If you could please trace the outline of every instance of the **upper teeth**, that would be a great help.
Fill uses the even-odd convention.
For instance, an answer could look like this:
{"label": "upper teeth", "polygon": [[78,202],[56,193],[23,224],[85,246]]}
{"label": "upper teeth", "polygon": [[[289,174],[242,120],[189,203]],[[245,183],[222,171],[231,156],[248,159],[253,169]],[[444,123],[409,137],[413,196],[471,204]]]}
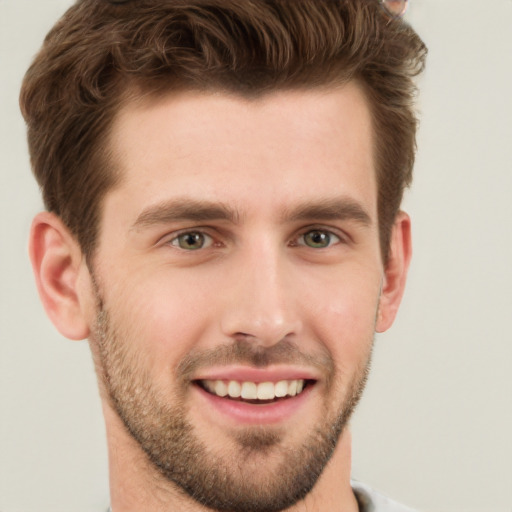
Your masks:
{"label": "upper teeth", "polygon": [[246,381],[245,382],[216,380],[203,380],[202,382],[205,389],[218,396],[223,397],[228,396],[232,398],[271,400],[277,397],[294,396],[303,391],[305,380],[283,380],[276,382],[266,382],[258,383]]}

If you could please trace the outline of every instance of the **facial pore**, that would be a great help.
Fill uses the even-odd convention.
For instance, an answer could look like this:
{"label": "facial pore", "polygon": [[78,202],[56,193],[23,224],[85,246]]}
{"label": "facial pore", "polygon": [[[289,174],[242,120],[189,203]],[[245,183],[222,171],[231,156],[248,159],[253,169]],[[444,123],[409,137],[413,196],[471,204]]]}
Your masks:
{"label": "facial pore", "polygon": [[[97,370],[111,406],[116,411],[130,435],[135,439],[157,472],[197,502],[218,512],[275,512],[286,509],[301,500],[311,491],[329,460],[344,428],[363,392],[369,371],[371,351],[364,365],[359,369],[336,408],[330,407],[333,397],[340,396],[336,390],[338,378],[333,360],[326,354],[312,356],[301,353],[295,345],[284,340],[269,348],[256,347],[245,340],[186,358],[179,364],[174,379],[177,385],[174,396],[166,396],[154,386],[149,369],[142,366],[136,353],[130,352],[130,341],[117,324],[96,290],[99,305],[95,330],[91,338],[97,357]],[[305,362],[323,368],[329,388],[326,393],[324,418],[299,446],[289,446],[286,442],[287,429],[261,426],[239,429],[231,435],[232,444],[220,453],[214,446],[207,446],[197,435],[193,425],[188,419],[186,398],[187,388],[191,383],[188,377],[194,370],[203,365],[225,363],[241,363],[262,367],[277,363]],[[261,467],[261,456],[268,457],[269,468]]]}

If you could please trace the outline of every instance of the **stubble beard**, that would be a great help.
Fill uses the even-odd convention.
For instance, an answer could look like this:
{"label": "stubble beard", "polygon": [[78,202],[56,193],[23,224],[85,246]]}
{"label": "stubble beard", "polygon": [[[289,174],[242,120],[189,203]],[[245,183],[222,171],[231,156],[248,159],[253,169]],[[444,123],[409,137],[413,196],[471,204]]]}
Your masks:
{"label": "stubble beard", "polygon": [[[286,442],[286,429],[247,427],[231,435],[232,441],[221,454],[198,438],[193,425],[188,418],[184,391],[171,397],[160,392],[154,387],[148,370],[142,367],[136,353],[130,353],[126,340],[121,336],[98,296],[99,307],[95,332],[91,338],[100,384],[112,407],[121,419],[126,429],[147,456],[151,464],[165,480],[174,484],[174,488],[206,507],[219,512],[276,512],[284,510],[301,500],[311,491],[333,453],[341,434],[361,396],[368,376],[371,357],[371,343],[367,359],[350,384],[340,405],[334,412],[328,407],[333,395],[326,397],[323,419],[300,445],[288,446]],[[242,359],[247,363],[251,358],[260,366],[276,358],[259,350],[252,358],[250,347],[235,344],[218,358],[234,360]],[[273,350],[277,354],[286,353],[289,360],[296,348],[284,345]],[[332,359],[325,370],[331,373],[327,380],[333,383],[336,378]],[[268,457],[268,467],[261,461]]]}

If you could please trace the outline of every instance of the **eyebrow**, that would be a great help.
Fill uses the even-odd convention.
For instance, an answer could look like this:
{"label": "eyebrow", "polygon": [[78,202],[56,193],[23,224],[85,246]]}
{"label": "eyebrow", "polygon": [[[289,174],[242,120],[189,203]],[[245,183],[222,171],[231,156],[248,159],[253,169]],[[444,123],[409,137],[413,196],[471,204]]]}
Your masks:
{"label": "eyebrow", "polygon": [[188,221],[202,222],[214,220],[225,220],[237,224],[239,221],[239,215],[237,211],[225,204],[216,202],[201,201],[190,199],[176,199],[151,206],[146,209],[138,216],[131,229],[138,229],[155,225],[187,220]]}
{"label": "eyebrow", "polygon": [[[223,220],[237,225],[240,221],[240,215],[237,210],[223,203],[190,199],[185,198],[168,201],[151,206],[146,209],[138,216],[130,229],[139,229],[156,225],[180,221],[206,222],[216,220]],[[317,219],[326,220],[347,220],[354,221],[364,226],[370,226],[372,222],[370,216],[361,204],[350,198],[330,198],[307,202],[290,209],[286,209],[281,216],[283,222],[293,222]]]}
{"label": "eyebrow", "polygon": [[350,198],[343,198],[328,198],[318,201],[307,202],[285,212],[284,219],[290,221],[302,221],[314,219],[331,220],[346,220],[353,221],[366,227],[371,226],[372,222],[370,215],[360,203]]}

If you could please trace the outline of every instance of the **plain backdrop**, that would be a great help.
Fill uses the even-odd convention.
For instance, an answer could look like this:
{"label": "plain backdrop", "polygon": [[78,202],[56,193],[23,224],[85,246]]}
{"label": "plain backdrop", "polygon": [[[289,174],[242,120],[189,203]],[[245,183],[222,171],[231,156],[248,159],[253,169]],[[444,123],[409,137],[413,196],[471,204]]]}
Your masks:
{"label": "plain backdrop", "polygon": [[[377,338],[373,370],[366,394],[352,422],[354,445],[353,476],[424,512],[512,512],[512,342],[510,332],[512,301],[512,0],[412,0],[406,17],[424,39],[430,51],[426,73],[421,80],[419,149],[413,187],[406,197],[405,208],[412,215],[415,252],[406,295],[394,328]],[[31,218],[41,207],[38,190],[30,172],[23,122],[16,103],[22,76],[47,31],[70,4],[69,0],[0,0],[0,280],[0,512],[102,512],[108,504],[108,479],[104,430],[94,373],[86,343],[63,340],[46,318],[37,297],[27,256],[27,237]]]}

